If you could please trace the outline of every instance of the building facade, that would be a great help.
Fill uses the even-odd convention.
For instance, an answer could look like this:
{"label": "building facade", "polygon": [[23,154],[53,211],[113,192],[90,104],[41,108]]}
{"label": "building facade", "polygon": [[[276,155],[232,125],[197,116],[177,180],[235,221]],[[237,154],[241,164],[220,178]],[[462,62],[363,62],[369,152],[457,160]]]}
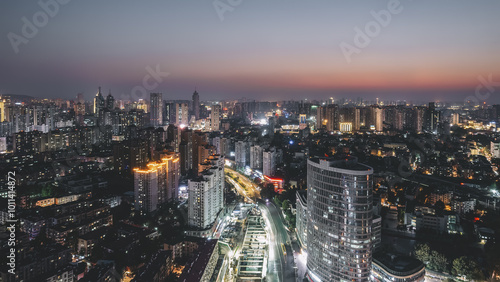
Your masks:
{"label": "building facade", "polygon": [[373,171],[371,167],[358,163],[355,157],[344,157],[342,158],[315,158],[308,160],[307,181],[308,185],[307,206],[308,221],[307,228],[307,241],[308,255],[307,266],[308,278],[312,281],[369,281],[372,257],[372,224],[373,214],[372,207],[373,181],[372,177]]}

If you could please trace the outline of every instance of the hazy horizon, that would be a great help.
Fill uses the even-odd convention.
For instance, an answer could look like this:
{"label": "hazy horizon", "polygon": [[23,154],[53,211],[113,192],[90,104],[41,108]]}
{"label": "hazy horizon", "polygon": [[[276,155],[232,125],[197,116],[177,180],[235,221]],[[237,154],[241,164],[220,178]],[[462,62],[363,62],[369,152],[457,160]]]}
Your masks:
{"label": "hazy horizon", "polygon": [[[238,5],[229,6],[227,1],[194,2],[174,1],[71,1],[42,0],[43,3],[59,3],[57,9],[29,38],[25,37],[24,18],[32,24],[43,19],[43,8],[36,2],[2,1],[0,9],[6,12],[0,21],[2,67],[0,71],[0,94],[8,93],[38,97],[73,99],[77,93],[84,93],[86,100],[91,100],[100,85],[104,94],[110,90],[116,99],[129,99],[135,88],[142,86],[148,67],[170,75],[148,81],[154,86],[146,92],[162,92],[167,99],[186,99],[197,88],[202,100],[225,100],[242,98],[262,100],[349,98],[420,101],[462,101],[468,96],[474,96],[476,87],[482,84],[478,78],[492,76],[495,89],[484,101],[490,104],[500,102],[500,32],[500,1],[471,2],[467,1],[399,1],[398,8],[370,39],[367,46],[356,45],[357,27],[366,34],[366,27],[376,20],[373,14],[383,14],[394,1],[330,1],[302,2],[232,1]],[[341,44],[349,44],[359,51],[346,57]],[[228,9],[222,12],[215,7]],[[13,36],[18,40],[14,45]]]}

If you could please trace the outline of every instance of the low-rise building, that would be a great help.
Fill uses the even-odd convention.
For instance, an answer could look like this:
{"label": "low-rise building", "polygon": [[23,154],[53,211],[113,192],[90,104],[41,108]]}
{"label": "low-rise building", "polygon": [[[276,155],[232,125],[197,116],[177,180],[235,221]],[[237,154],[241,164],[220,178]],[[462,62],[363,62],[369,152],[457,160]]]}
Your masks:
{"label": "low-rise building", "polygon": [[166,281],[172,272],[173,264],[172,251],[161,250],[154,254],[149,262],[140,269],[138,273],[132,281],[137,282],[161,282]]}
{"label": "low-rise building", "polygon": [[206,241],[199,247],[198,254],[191,259],[186,265],[183,271],[178,280],[180,282],[189,282],[194,281],[205,282],[209,282],[216,267],[219,257],[219,249],[218,240],[209,240],[211,241]]}
{"label": "low-rise building", "polygon": [[420,261],[414,258],[407,256],[387,254],[376,254],[373,256],[372,267],[372,273],[371,275],[372,281],[387,281],[402,282],[425,281],[425,265]]}

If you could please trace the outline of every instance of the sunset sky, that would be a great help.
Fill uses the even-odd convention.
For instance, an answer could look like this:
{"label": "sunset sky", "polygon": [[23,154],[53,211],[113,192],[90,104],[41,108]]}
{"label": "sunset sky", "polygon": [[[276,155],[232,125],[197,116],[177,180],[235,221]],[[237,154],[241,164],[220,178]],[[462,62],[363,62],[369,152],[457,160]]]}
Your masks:
{"label": "sunset sky", "polygon": [[[159,65],[161,71],[171,73],[151,92],[162,92],[166,99],[188,99],[196,86],[202,99],[230,99],[242,97],[260,99],[324,99],[332,96],[419,100],[463,100],[466,96],[474,95],[474,89],[479,83],[478,76],[486,77],[491,74],[497,86],[488,103],[500,103],[500,1],[472,1],[400,0],[400,13],[392,15],[389,24],[381,29],[358,54],[353,54],[349,64],[339,45],[344,42],[354,46],[355,28],[363,29],[373,19],[372,11],[386,10],[390,1],[269,1],[243,0],[220,17],[212,1],[191,1],[73,0],[62,6],[35,35],[17,47],[19,52],[15,52],[8,34],[13,33],[22,37],[23,16],[33,23],[33,15],[42,10],[37,1],[3,0],[0,4],[0,34],[0,94],[22,94],[39,97],[53,97],[72,98],[82,91],[88,101],[94,96],[99,85],[106,94],[110,88],[116,99],[129,97],[133,87],[140,85],[147,74],[146,67]],[[239,2],[220,0],[220,3]]]}

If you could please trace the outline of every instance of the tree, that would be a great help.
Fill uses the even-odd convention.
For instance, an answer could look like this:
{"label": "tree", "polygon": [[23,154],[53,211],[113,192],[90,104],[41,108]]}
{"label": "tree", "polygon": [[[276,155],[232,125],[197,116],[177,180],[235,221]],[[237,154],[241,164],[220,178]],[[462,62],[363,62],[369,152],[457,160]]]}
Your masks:
{"label": "tree", "polygon": [[445,272],[447,269],[449,261],[448,261],[447,257],[440,253],[436,251],[432,251],[431,254],[429,265],[429,268],[441,272]]}
{"label": "tree", "polygon": [[275,195],[274,200],[275,204],[279,207],[283,205],[282,204],[278,197],[276,196]]}
{"label": "tree", "polygon": [[287,199],[285,199],[282,203],[282,209],[285,211],[289,209],[290,201]]}
{"label": "tree", "polygon": [[415,257],[422,262],[427,265],[430,262],[431,250],[428,244],[419,244],[415,246]]}
{"label": "tree", "polygon": [[478,264],[473,260],[464,256],[457,258],[453,261],[452,266],[452,274],[460,277],[464,277],[469,280],[472,279],[484,279],[484,277],[480,270],[480,268]]}

